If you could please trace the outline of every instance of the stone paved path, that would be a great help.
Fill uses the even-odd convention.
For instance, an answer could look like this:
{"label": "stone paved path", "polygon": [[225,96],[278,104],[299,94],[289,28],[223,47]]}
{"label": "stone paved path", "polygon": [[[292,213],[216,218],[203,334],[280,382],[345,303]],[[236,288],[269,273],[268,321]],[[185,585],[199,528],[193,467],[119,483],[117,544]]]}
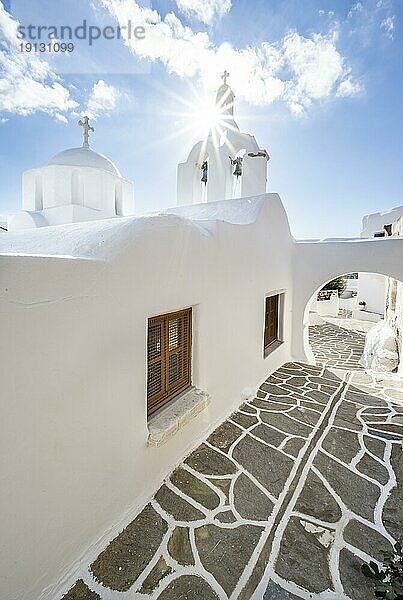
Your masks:
{"label": "stone paved path", "polygon": [[395,540],[403,541],[403,408],[402,387],[397,379],[385,385],[373,375],[359,370],[358,361],[364,338],[331,325],[312,327],[311,342],[318,361],[317,367],[296,363],[285,364],[262,384],[255,398],[242,406],[204,442],[167,478],[146,507],[82,574],[81,578],[64,598],[68,600],[126,600],[130,599],[187,600],[248,599],[283,600],[301,598],[368,600],[374,598],[371,586],[360,573],[362,561],[380,558],[380,550],[388,549]]}
{"label": "stone paved path", "polygon": [[310,342],[318,365],[347,370],[362,370],[359,361],[363,353],[365,342],[365,333],[356,331],[350,331],[326,322],[325,325],[310,326]]}

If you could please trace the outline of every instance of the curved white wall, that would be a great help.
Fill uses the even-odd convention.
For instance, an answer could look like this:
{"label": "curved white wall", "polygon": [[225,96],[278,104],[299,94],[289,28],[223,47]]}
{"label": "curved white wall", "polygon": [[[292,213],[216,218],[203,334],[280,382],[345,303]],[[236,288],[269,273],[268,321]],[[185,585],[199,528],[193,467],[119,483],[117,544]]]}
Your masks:
{"label": "curved white wall", "polygon": [[[203,435],[242,401],[242,391],[256,387],[272,371],[290,358],[292,287],[292,241],[285,212],[277,195],[259,199],[257,212],[252,204],[241,205],[244,225],[222,221],[223,207],[216,206],[216,219],[190,221],[174,214],[141,219],[124,219],[34,230],[31,234],[6,234],[14,252],[81,254],[92,259],[48,257],[0,256],[0,318],[3,343],[0,360],[4,417],[0,423],[0,451],[3,486],[0,507],[3,552],[0,559],[0,596],[9,600],[34,600],[111,526],[119,522],[124,512],[145,502],[164,476]],[[151,316],[189,306],[195,307],[193,382],[212,396],[212,404],[163,448],[147,448],[146,385],[145,365],[147,320]],[[284,344],[263,360],[264,305],[266,293],[286,289],[285,304]]]}
{"label": "curved white wall", "polygon": [[293,277],[293,333],[292,352],[295,359],[312,362],[313,358],[308,339],[309,311],[309,306],[312,296],[323,287],[325,283],[339,276],[353,272],[364,272],[383,274],[403,281],[403,238],[376,238],[371,240],[361,239],[351,240],[307,242],[297,242],[294,246]]}
{"label": "curved white wall", "polygon": [[[107,539],[103,535],[110,527],[129,519],[133,510],[145,503],[167,472],[242,400],[243,391],[254,389],[270,373],[291,358],[306,359],[303,322],[306,306],[313,293],[335,276],[352,271],[382,272],[403,280],[403,239],[344,242],[294,243],[280,198],[272,193],[258,198],[173,209],[171,214],[138,219],[128,218],[43,228],[0,236],[0,320],[2,335],[0,366],[3,416],[0,422],[1,481],[0,522],[4,552],[0,556],[0,597],[9,600],[48,599],[62,595],[70,581],[52,588],[69,566],[91,547],[95,553]],[[190,306],[194,308],[193,383],[210,394],[213,403],[162,448],[147,447],[146,386],[146,338],[148,317]],[[277,290],[285,290],[284,344],[263,360],[264,307],[265,295]]]}

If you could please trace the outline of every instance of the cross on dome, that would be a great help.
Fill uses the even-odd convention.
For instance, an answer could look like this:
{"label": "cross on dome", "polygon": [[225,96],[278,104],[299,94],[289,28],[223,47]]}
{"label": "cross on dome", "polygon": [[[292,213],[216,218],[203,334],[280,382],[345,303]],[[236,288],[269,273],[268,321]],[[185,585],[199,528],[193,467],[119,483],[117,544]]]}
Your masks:
{"label": "cross on dome", "polygon": [[94,127],[90,126],[89,121],[89,117],[84,115],[83,120],[78,121],[78,125],[83,128],[83,147],[87,148],[91,147],[89,145],[89,133],[95,131]]}
{"label": "cross on dome", "polygon": [[230,74],[226,69],[221,77],[223,79],[224,83],[224,85],[227,85],[227,80],[230,75]]}

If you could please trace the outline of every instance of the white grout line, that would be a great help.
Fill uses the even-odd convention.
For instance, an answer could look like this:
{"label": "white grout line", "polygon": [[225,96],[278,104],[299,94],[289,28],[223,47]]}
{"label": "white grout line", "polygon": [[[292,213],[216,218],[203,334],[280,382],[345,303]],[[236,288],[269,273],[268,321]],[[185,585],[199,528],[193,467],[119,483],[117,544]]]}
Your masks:
{"label": "white grout line", "polygon": [[[308,383],[314,383],[309,378],[326,378],[325,372],[329,367],[323,364],[319,373],[309,374],[310,369],[303,365],[292,374],[281,373],[281,382],[271,384],[289,393],[283,396],[267,396],[262,401],[281,403],[282,398],[295,400],[286,410],[260,409],[247,401],[246,405],[255,410],[254,414],[238,410],[242,414],[257,417],[259,423],[271,428],[286,436],[278,448],[255,436],[252,431],[258,424],[253,424],[248,429],[228,419],[243,432],[233,443],[227,453],[205,441],[205,445],[233,462],[237,470],[235,474],[213,475],[200,473],[185,463],[179,465],[212,489],[218,495],[219,505],[213,510],[208,509],[176,487],[167,477],[164,483],[173,492],[205,515],[203,519],[190,522],[176,520],[162,508],[154,498],[150,503],[168,524],[168,530],[152,559],[128,592],[116,592],[97,583],[88,568],[81,576],[90,589],[100,594],[103,600],[133,600],[149,598],[156,600],[162,591],[181,575],[197,575],[205,579],[221,600],[227,600],[228,596],[212,575],[203,566],[196,547],[195,529],[208,524],[214,524],[224,529],[233,529],[246,524],[265,528],[235,588],[229,599],[235,600],[249,579],[287,494],[301,464],[299,459],[303,450],[307,447],[325,419],[330,418],[317,443],[308,456],[292,496],[278,525],[265,573],[252,598],[261,600],[269,579],[276,581],[285,589],[303,598],[316,598],[332,600],[348,600],[342,588],[338,563],[340,551],[344,546],[364,561],[370,558],[362,551],[345,542],[343,536],[344,527],[353,518],[379,532],[392,543],[394,542],[382,523],[382,510],[391,490],[396,484],[396,478],[390,462],[391,450],[394,442],[368,433],[368,422],[362,418],[362,413],[372,407],[345,399],[345,393],[356,394],[349,388],[360,384],[352,381],[356,372],[349,373],[347,384],[343,386],[348,370],[339,384],[328,397],[326,405],[305,395],[316,390],[303,386],[291,391],[281,386],[294,377],[305,378]],[[313,594],[292,582],[286,582],[274,572],[274,566],[280,548],[281,540],[291,515],[335,532],[335,540],[330,547],[330,569],[336,591]],[[322,442],[332,427],[354,433],[359,438],[360,450],[349,465],[322,449],[323,453],[360,477],[367,480],[381,488],[381,493],[375,508],[375,525],[347,508],[319,470],[312,464]],[[233,451],[239,442],[248,436],[295,461],[282,491],[277,499],[252,475],[233,458]],[[304,484],[310,468],[317,475],[340,507],[343,515],[338,523],[328,523],[316,518],[295,511],[294,507]],[[245,519],[235,510],[234,485],[242,473],[246,476],[274,503],[274,509],[267,521],[256,521]],[[320,414],[318,422],[313,426],[287,414],[290,419],[313,430],[307,438],[288,434],[277,427],[261,420],[260,412],[271,413],[289,413],[297,407]],[[167,545],[175,527],[186,527],[189,531],[192,550],[196,564],[192,567],[183,567],[168,554]],[[161,555],[175,572],[164,577],[151,595],[140,594],[134,591],[140,587],[158,561]],[[355,468],[365,453],[388,469],[389,480],[385,487]],[[357,417],[362,427],[361,431],[352,430],[332,424],[338,409],[343,402],[358,406]],[[364,435],[386,443],[384,461],[365,448]],[[302,439],[305,443],[296,458],[282,450],[286,443],[293,439]],[[230,481],[229,501],[227,506],[225,493],[213,484],[212,479],[226,479]],[[233,523],[216,522],[217,513],[231,509],[237,520]],[[393,422],[392,417],[398,414],[390,403],[390,399],[381,397],[387,401],[387,422]],[[327,406],[341,389],[342,393],[329,416]],[[302,396],[304,400],[318,406],[321,410],[300,406],[301,398],[296,395]],[[353,356],[352,350],[348,359],[340,357],[340,362],[347,363]],[[333,387],[338,383],[330,378],[328,385]],[[327,383],[318,384],[318,391]],[[381,389],[376,393],[384,395]]]}

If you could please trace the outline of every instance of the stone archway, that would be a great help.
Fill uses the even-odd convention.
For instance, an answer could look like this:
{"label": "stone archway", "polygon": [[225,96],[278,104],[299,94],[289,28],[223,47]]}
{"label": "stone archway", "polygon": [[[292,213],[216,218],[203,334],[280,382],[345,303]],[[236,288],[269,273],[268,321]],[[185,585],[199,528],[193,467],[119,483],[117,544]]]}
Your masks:
{"label": "stone archway", "polygon": [[294,246],[293,283],[293,307],[292,322],[293,326],[292,353],[294,359],[313,364],[314,360],[309,347],[308,330],[309,303],[313,295],[318,291],[329,281],[338,277],[352,272],[369,273],[375,273],[403,281],[403,238],[391,238],[344,240],[333,240],[313,242],[297,242]]}

